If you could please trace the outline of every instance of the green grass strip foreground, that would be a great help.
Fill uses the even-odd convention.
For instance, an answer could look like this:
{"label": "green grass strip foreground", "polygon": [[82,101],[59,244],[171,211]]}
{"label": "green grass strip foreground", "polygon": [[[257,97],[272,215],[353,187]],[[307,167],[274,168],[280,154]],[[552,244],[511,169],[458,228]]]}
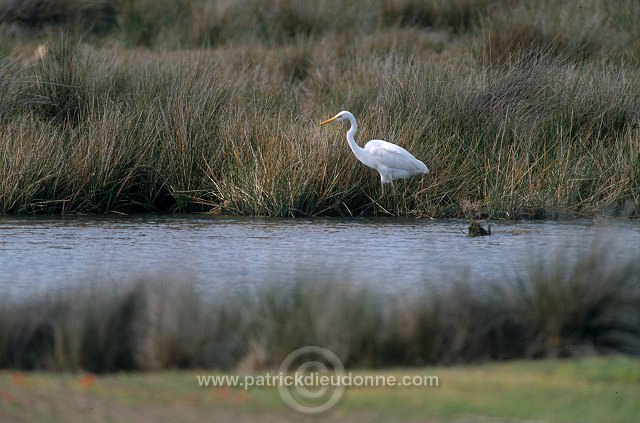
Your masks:
{"label": "green grass strip foreground", "polygon": [[[374,371],[360,370],[355,374],[418,375],[437,375],[439,380],[439,387],[386,388],[376,387],[348,388],[343,400],[319,420],[342,421],[394,421],[463,422],[491,421],[590,422],[632,422],[640,420],[640,359],[621,356],[595,358],[514,362],[495,364]],[[5,371],[0,374],[0,421],[96,422],[105,421],[222,421],[309,421],[307,417],[288,409],[281,400],[276,387],[250,389],[199,387],[196,378],[198,371],[177,371],[142,373],[125,373],[101,376],[64,373],[20,373]]]}

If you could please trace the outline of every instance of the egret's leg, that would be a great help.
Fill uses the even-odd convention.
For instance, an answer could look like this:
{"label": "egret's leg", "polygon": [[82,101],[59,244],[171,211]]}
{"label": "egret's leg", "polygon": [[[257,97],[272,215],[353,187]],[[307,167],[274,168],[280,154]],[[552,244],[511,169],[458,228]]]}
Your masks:
{"label": "egret's leg", "polygon": [[371,201],[370,204],[365,207],[365,209],[363,209],[359,215],[359,217],[363,217],[368,210],[377,202],[375,201]]}
{"label": "egret's leg", "polygon": [[372,200],[372,202],[361,212],[359,216],[362,217],[374,204],[379,203],[382,198],[383,198],[385,194],[384,191],[385,191],[383,182],[381,182],[381,194],[377,200]]}
{"label": "egret's leg", "polygon": [[398,198],[396,189],[395,185],[393,181],[390,182],[390,183],[392,187],[392,192],[394,203],[394,213],[397,214],[398,212]]}
{"label": "egret's leg", "polygon": [[382,197],[381,195],[377,200],[372,200],[369,205],[366,206],[365,209],[362,210],[359,216],[361,217],[365,215],[367,211],[373,207],[375,203],[376,204],[379,203],[379,202]]}

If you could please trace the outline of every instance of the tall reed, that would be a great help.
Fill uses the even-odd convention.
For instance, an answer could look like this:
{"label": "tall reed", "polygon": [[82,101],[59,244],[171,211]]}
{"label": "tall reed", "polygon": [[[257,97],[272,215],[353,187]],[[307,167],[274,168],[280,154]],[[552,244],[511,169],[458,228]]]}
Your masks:
{"label": "tall reed", "polygon": [[[381,194],[377,174],[356,161],[343,141],[345,127],[317,128],[314,124],[346,108],[355,113],[361,126],[356,139],[384,138],[408,149],[432,169],[428,176],[400,182],[396,198],[385,196],[372,212],[412,216],[518,218],[590,215],[601,213],[634,217],[640,208],[640,153],[638,141],[640,75],[635,64],[636,3],[587,1],[577,14],[573,2],[557,2],[550,9],[559,13],[551,20],[544,2],[518,2],[511,10],[500,0],[413,1],[379,0],[364,8],[360,1],[334,7],[331,1],[308,7],[306,2],[291,1],[218,3],[190,0],[154,2],[137,0],[111,3],[118,18],[108,36],[58,37],[46,31],[48,42],[28,56],[28,43],[0,55],[0,131],[3,152],[0,170],[0,213],[187,211],[279,216],[357,214]],[[62,11],[46,22],[63,26],[70,16]],[[205,47],[198,50],[160,50],[179,46]],[[4,24],[18,18],[4,10]],[[36,1],[22,4],[37,14]]]}

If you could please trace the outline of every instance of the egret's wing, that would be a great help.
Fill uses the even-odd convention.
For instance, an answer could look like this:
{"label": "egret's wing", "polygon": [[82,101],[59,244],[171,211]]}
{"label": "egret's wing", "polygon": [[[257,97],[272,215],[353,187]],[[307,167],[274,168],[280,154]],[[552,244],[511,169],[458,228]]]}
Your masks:
{"label": "egret's wing", "polygon": [[420,172],[424,173],[428,171],[427,167],[410,153],[401,147],[397,145],[381,140],[370,140],[365,146],[365,150],[378,162],[389,168],[403,171],[414,172]]}

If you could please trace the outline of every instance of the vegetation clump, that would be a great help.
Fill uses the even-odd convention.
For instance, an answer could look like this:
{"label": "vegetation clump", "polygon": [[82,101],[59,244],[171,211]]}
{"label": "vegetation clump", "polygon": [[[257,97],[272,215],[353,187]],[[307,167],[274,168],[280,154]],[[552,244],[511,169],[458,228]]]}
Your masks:
{"label": "vegetation clump", "polygon": [[480,222],[476,221],[477,220],[473,220],[469,222],[468,233],[470,237],[485,236],[490,236],[491,234],[491,225],[489,225],[487,229],[481,226]]}
{"label": "vegetation clump", "polygon": [[[378,177],[351,158],[340,128],[320,132],[314,124],[342,109],[350,109],[360,121],[359,142],[379,137],[407,148],[433,170],[426,178],[400,183],[397,214],[408,216],[483,218],[538,218],[603,214],[636,217],[640,208],[640,70],[639,4],[632,0],[570,2],[475,0],[438,1],[390,0],[343,2],[263,1],[213,2],[204,0],[67,2],[53,1],[4,2],[0,14],[0,213],[37,213],[169,211],[279,216],[359,214],[379,193]],[[393,199],[387,197],[373,213],[390,209]]]}

